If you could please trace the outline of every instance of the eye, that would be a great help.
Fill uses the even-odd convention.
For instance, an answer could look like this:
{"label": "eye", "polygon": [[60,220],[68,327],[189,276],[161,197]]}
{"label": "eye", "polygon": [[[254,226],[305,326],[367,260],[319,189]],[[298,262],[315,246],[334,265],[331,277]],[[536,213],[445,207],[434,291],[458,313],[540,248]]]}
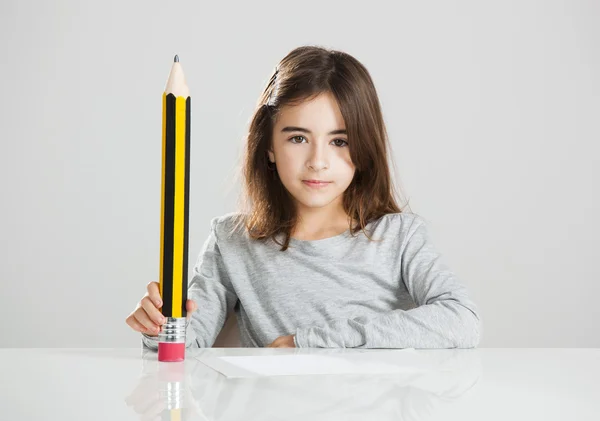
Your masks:
{"label": "eye", "polygon": [[304,136],[298,135],[299,136],[294,136],[289,139],[290,141],[294,141],[291,143],[299,143],[292,140],[295,140],[293,139],[300,138],[304,138]]}
{"label": "eye", "polygon": [[348,141],[347,143],[344,139],[336,139],[332,142],[335,142],[340,141],[344,143],[344,144],[342,144],[343,145],[337,145],[335,146],[344,147],[344,145],[345,144],[346,145],[348,145]]}
{"label": "eye", "polygon": [[[349,144],[348,143],[348,142],[343,139],[336,139],[331,142],[342,142],[342,144],[336,144],[336,146],[340,147],[344,147]],[[301,143],[303,142],[296,142],[295,140],[299,138],[305,139],[305,137],[301,135],[297,135],[290,138],[289,141],[293,141],[291,142],[296,144]]]}

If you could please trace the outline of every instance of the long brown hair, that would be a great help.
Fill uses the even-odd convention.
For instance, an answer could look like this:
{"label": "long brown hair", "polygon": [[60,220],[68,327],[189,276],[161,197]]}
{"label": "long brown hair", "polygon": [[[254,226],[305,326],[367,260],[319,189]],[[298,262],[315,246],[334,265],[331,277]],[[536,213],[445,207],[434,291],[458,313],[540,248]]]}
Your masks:
{"label": "long brown hair", "polygon": [[[252,239],[259,240],[273,239],[285,251],[289,246],[291,234],[297,222],[297,215],[293,199],[278,177],[277,171],[270,169],[267,152],[272,146],[273,128],[282,106],[297,104],[327,91],[336,98],[346,126],[351,158],[356,170],[352,182],[343,194],[343,207],[350,221],[355,220],[359,223],[349,227],[352,236],[360,228],[366,235],[365,228],[368,223],[386,214],[402,212],[395,199],[396,190],[390,175],[388,150],[391,150],[376,90],[368,71],[358,60],[346,53],[317,46],[301,46],[291,51],[280,61],[258,101],[249,126],[241,169],[243,177],[243,188],[240,198],[240,210],[233,231],[243,224]],[[285,235],[284,244],[278,242],[276,238],[280,233]]]}

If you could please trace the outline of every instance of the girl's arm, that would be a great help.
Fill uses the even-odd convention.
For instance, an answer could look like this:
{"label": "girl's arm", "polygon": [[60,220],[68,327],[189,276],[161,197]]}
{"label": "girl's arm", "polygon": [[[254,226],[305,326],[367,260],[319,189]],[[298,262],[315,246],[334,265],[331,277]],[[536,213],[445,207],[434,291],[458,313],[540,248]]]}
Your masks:
{"label": "girl's arm", "polygon": [[416,215],[409,230],[405,247],[401,252],[401,279],[418,307],[408,310],[393,310],[371,318],[360,317],[352,319],[345,318],[330,321],[327,326],[300,327],[296,332],[296,343],[298,347],[390,348],[475,348],[480,342],[481,319],[476,306],[469,297],[466,289],[442,260],[442,257],[433,245],[422,217]]}
{"label": "girl's arm", "polygon": [[[201,250],[193,270],[193,275],[188,288],[188,298],[196,301],[197,309],[192,314],[186,330],[186,348],[205,348],[212,347],[226,320],[228,312],[232,311],[238,299],[224,268],[219,249],[216,233],[217,218],[212,218],[211,223],[211,231]],[[146,347],[157,350],[158,346],[157,338],[142,334],[142,342]]]}

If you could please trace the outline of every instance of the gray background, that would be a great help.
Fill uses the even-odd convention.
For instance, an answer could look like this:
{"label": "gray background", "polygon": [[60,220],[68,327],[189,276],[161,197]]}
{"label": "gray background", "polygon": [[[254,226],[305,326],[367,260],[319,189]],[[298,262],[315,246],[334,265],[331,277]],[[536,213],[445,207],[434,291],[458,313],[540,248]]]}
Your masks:
{"label": "gray background", "polygon": [[395,175],[412,211],[427,219],[433,240],[480,308],[485,323],[481,347],[600,347],[598,212],[600,77],[600,2],[593,1],[326,2],[281,2],[113,1],[39,1],[31,2],[4,1],[0,4],[2,112],[0,275],[1,347],[139,347],[139,337],[124,322],[144,293],[147,282],[158,279],[160,245],[161,97],[175,52],[180,55],[193,100],[189,270],[209,232],[209,218],[235,210],[239,188],[235,173],[253,106],[277,62],[297,45],[312,44],[343,50],[355,56],[369,69],[379,93],[396,163]]}

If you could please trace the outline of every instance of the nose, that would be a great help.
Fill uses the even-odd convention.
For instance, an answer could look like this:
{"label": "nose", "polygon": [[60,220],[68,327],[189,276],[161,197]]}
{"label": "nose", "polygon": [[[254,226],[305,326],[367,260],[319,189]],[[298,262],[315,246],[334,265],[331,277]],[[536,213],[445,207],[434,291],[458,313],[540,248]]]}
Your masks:
{"label": "nose", "polygon": [[323,142],[314,142],[312,146],[308,162],[307,164],[310,169],[317,171],[328,168],[328,162],[327,151],[326,149],[327,145],[324,145]]}

